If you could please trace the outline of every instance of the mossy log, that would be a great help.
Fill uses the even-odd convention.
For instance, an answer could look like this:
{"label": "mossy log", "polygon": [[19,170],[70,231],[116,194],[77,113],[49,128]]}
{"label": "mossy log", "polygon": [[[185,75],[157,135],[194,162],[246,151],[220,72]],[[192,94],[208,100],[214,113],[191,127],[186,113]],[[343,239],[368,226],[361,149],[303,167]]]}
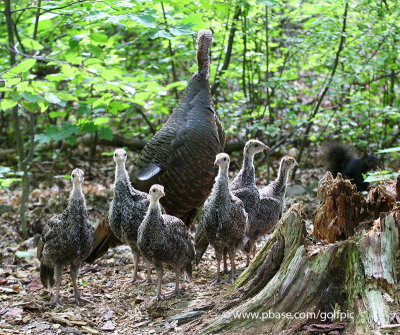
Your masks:
{"label": "mossy log", "polygon": [[187,325],[185,330],[205,334],[225,333],[230,334],[293,334],[298,332],[313,333],[340,334],[344,328],[347,333],[356,334],[379,334],[379,329],[389,325],[391,304],[397,303],[394,291],[396,282],[395,269],[396,256],[398,245],[398,234],[392,214],[382,217],[380,224],[368,231],[362,231],[349,239],[329,244],[313,244],[309,239],[305,239],[303,223],[304,216],[301,204],[294,204],[278,224],[270,238],[248,267],[225,294],[222,301],[196,325]]}

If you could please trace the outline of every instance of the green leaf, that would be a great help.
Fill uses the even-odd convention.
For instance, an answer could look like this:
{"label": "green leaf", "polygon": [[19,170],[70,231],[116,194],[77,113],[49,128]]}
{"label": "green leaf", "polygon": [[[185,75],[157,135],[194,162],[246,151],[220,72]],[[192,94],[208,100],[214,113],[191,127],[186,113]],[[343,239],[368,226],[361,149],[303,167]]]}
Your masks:
{"label": "green leaf", "polygon": [[103,44],[107,42],[108,40],[108,36],[106,34],[100,33],[93,33],[89,35],[90,39],[96,42]]}
{"label": "green leaf", "polygon": [[[40,16],[39,21],[39,22],[42,21],[48,20],[58,16],[59,14],[54,13],[50,12]],[[33,20],[35,20],[34,18]]]}
{"label": "green leaf", "polygon": [[38,96],[34,94],[33,94],[30,92],[25,91],[23,92],[22,93],[22,97],[23,97],[29,102],[37,102],[38,100]]}
{"label": "green leaf", "polygon": [[78,46],[81,41],[82,40],[87,37],[86,35],[82,34],[72,35],[69,41],[69,45],[71,48],[75,48],[78,47]]}
{"label": "green leaf", "polygon": [[94,125],[100,125],[108,123],[110,120],[110,118],[108,117],[99,117],[94,120]]}
{"label": "green leaf", "polygon": [[141,13],[143,14],[131,15],[130,16],[131,20],[150,28],[155,28],[156,26],[156,19],[152,14],[148,13]]}
{"label": "green leaf", "polygon": [[174,36],[170,33],[164,30],[161,30],[157,31],[150,36],[153,39],[160,38],[158,37],[166,38],[172,40],[174,39]]}
{"label": "green leaf", "polygon": [[105,139],[111,141],[112,139],[113,132],[111,128],[107,127],[101,127],[99,131],[99,138],[101,139]]}
{"label": "green leaf", "polygon": [[29,71],[36,63],[36,59],[33,59],[29,58],[31,59],[26,59],[11,69],[9,72],[11,75],[11,73],[15,75],[18,74]]}
{"label": "green leaf", "polygon": [[30,38],[26,38],[21,41],[23,45],[29,49],[34,50],[42,50],[43,48],[43,46],[38,42],[37,41]]}
{"label": "green leaf", "polygon": [[18,251],[14,254],[19,258],[28,258],[33,257],[33,255],[26,251]]}
{"label": "green leaf", "polygon": [[0,107],[1,105],[1,109],[5,111],[6,110],[11,108],[17,105],[18,102],[10,99],[3,99],[3,102],[2,100]]}
{"label": "green leaf", "polygon": [[394,147],[390,148],[379,150],[377,152],[378,154],[385,153],[400,152],[400,147]]}
{"label": "green leaf", "polygon": [[65,106],[66,105],[64,101],[63,101],[54,93],[48,92],[50,93],[46,93],[45,96],[46,101],[48,101],[50,103],[57,104],[63,106]]}

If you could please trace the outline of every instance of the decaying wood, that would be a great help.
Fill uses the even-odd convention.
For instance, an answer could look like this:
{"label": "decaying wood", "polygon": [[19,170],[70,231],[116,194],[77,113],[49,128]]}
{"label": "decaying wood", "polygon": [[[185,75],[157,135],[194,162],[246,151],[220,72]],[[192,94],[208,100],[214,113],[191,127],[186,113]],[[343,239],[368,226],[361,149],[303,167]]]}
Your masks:
{"label": "decaying wood", "polygon": [[317,239],[324,240],[328,242],[335,242],[339,240],[345,240],[354,234],[355,227],[359,224],[367,209],[365,200],[362,194],[358,192],[355,186],[348,180],[343,179],[339,172],[335,180],[331,173],[327,172],[319,184],[317,195],[320,203],[314,214],[313,220],[314,228],[313,234]]}
{"label": "decaying wood", "polygon": [[308,325],[303,327],[303,329],[308,331],[312,333],[328,333],[331,335],[333,331],[336,331],[345,329],[345,324],[343,323],[339,323],[335,324],[314,324]]}
{"label": "decaying wood", "polygon": [[[379,327],[390,324],[390,307],[385,297],[393,294],[396,281],[395,271],[398,235],[392,213],[382,218],[381,228],[363,232],[355,238],[324,245],[309,245],[303,234],[303,218],[301,205],[295,203],[281,220],[270,238],[246,269],[223,297],[229,309],[215,308],[203,316],[199,322],[204,325],[198,332],[204,334],[227,333],[254,334],[291,333],[303,329],[314,330],[320,333],[335,334],[343,329],[342,324],[354,334],[374,334]],[[270,255],[275,255],[282,245],[280,238],[284,240],[283,256],[277,270],[272,266],[273,276],[262,271],[279,258]],[[303,318],[269,317],[271,312],[277,315],[301,313],[315,313]],[[234,307],[230,303],[229,296],[236,296],[241,291],[245,292]],[[337,314],[333,319],[323,318],[321,313],[330,313],[343,312],[340,320]],[[191,331],[195,325],[189,323],[184,330]],[[260,279],[265,275],[266,280]]]}
{"label": "decaying wood", "polygon": [[369,213],[375,218],[377,218],[381,212],[386,212],[390,211],[393,207],[395,199],[382,189],[382,187],[375,187],[370,190],[367,199],[367,205]]}

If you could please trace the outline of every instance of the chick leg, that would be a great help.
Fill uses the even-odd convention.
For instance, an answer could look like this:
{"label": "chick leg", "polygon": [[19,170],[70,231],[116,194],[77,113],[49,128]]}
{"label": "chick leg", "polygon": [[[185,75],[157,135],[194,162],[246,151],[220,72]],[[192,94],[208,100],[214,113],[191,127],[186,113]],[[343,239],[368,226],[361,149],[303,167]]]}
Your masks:
{"label": "chick leg", "polygon": [[70,266],[70,273],[71,279],[73,283],[74,293],[74,297],[77,305],[81,304],[79,303],[82,302],[90,303],[92,302],[84,298],[80,295],[77,283],[77,280],[79,272],[80,264],[75,264]]}
{"label": "chick leg", "polygon": [[144,285],[149,285],[153,283],[153,280],[151,276],[151,271],[152,273],[151,266],[151,262],[148,260],[146,260],[147,275],[146,279],[141,280],[140,283],[144,283]]}
{"label": "chick leg", "polygon": [[215,279],[210,282],[211,285],[214,285],[221,282],[220,273],[221,254],[216,252],[217,266],[217,273]]}
{"label": "chick leg", "polygon": [[176,277],[176,283],[174,291],[171,292],[166,295],[169,297],[177,296],[181,296],[181,294],[179,284],[180,269],[178,266],[176,269],[175,267]]}
{"label": "chick leg", "polygon": [[231,265],[231,279],[232,283],[234,282],[237,277],[236,273],[235,260],[235,253],[234,251],[230,251],[229,253]]}
{"label": "chick leg", "polygon": [[52,305],[58,306],[56,305],[61,305],[60,298],[60,286],[62,278],[62,273],[63,267],[61,266],[57,266],[56,265],[54,274],[55,278],[56,290],[56,295],[55,299],[52,303]]}
{"label": "chick leg", "polygon": [[223,266],[224,264],[223,274],[228,274],[229,272],[227,262],[227,253],[226,249],[224,249],[223,254]]}
{"label": "chick leg", "polygon": [[158,301],[163,299],[163,297],[161,293],[161,287],[163,274],[163,270],[162,266],[160,267],[156,267],[158,277],[157,280],[157,292],[156,296],[151,299],[154,300]]}

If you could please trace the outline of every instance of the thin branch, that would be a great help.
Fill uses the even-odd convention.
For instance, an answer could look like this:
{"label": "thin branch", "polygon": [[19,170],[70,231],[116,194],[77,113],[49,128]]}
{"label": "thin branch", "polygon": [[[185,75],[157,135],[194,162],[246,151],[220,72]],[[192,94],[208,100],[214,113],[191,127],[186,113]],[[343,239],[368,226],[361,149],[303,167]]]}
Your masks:
{"label": "thin branch", "polygon": [[[340,40],[339,44],[333,64],[331,74],[327,84],[325,86],[320,95],[316,105],[313,111],[307,120],[308,124],[304,133],[299,151],[297,158],[297,162],[300,163],[304,149],[305,145],[306,139],[311,129],[313,123],[312,119],[318,114],[320,107],[325,96],[329,89],[335,75],[338,64],[339,64],[340,54],[343,49],[344,44],[345,40],[345,36],[347,23],[347,18],[349,3],[347,0],[346,3],[343,15],[343,20]],[[297,169],[295,167],[292,174],[292,178],[294,178]]]}
{"label": "thin branch", "polygon": [[41,13],[40,15],[41,7],[41,0],[38,0],[38,4],[36,14],[34,29],[32,40],[36,40],[38,27],[39,20]]}
{"label": "thin branch", "polygon": [[[172,74],[173,78],[173,82],[177,82],[178,80],[175,67],[174,58],[174,53],[172,49],[172,45],[170,40],[168,38],[168,43],[169,51],[171,59]],[[163,2],[161,2],[162,12],[163,14],[165,27],[168,32],[168,24],[165,10]],[[177,100],[179,99],[178,91],[177,90],[175,86],[173,89],[173,91]]]}
{"label": "thin branch", "polygon": [[145,113],[140,109],[142,108],[138,108],[136,111],[143,117],[145,121],[148,125],[152,133],[155,134],[156,132],[156,128],[154,126],[147,117]]}
{"label": "thin branch", "polygon": [[241,10],[240,6],[236,6],[235,9],[235,13],[233,17],[229,36],[223,64],[217,75],[211,88],[211,91],[213,95],[215,94],[218,87],[220,83],[220,78],[224,71],[228,69],[230,62],[235,34],[237,29],[236,26],[236,22],[239,18],[241,14]]}
{"label": "thin branch", "polygon": [[[63,9],[79,3],[88,2],[103,3],[105,4],[114,10],[118,11],[120,10],[116,8],[107,2],[103,0],[92,1],[86,0],[80,0],[69,3],[63,6],[56,7],[45,10],[43,10],[42,14],[43,14],[54,11],[55,10]],[[40,9],[40,6],[29,6],[31,7],[26,7],[18,9],[11,11],[11,13],[15,13],[21,11],[29,10],[34,9]]]}

